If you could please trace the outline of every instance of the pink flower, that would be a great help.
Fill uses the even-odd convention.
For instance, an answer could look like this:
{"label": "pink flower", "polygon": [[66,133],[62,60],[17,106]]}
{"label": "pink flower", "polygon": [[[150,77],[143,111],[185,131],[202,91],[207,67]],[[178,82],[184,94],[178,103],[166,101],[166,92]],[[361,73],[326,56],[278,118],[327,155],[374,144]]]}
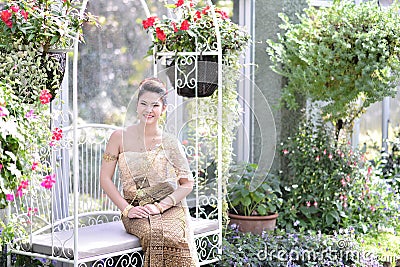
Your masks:
{"label": "pink flower", "polygon": [[32,108],[30,111],[25,114],[25,118],[34,118],[35,120],[36,116],[34,113],[34,111]]}
{"label": "pink flower", "polygon": [[283,155],[284,153],[285,155],[289,153],[290,152],[286,149],[284,149],[283,151]]}
{"label": "pink flower", "polygon": [[370,206],[370,210],[373,212],[377,210],[376,209],[374,206]]}
{"label": "pink flower", "polygon": [[49,175],[45,176],[41,184],[41,186],[47,189],[51,189],[53,185],[54,185],[56,181],[55,180],[55,174],[51,174],[53,175]]}
{"label": "pink flower", "polygon": [[22,197],[24,193],[23,192],[22,188],[20,187],[18,187],[16,195],[19,197]]}
{"label": "pink flower", "polygon": [[48,104],[50,102],[52,95],[48,92],[49,91],[45,89],[41,91],[40,100],[42,104]]}
{"label": "pink flower", "polygon": [[28,215],[29,216],[34,215],[38,212],[38,208],[33,208],[29,207],[28,210],[27,216]]}
{"label": "pink flower", "polygon": [[346,186],[347,183],[346,182],[344,178],[342,178],[341,181],[343,187]]}
{"label": "pink flower", "polygon": [[35,171],[39,163],[35,162],[34,161],[31,168],[33,172],[34,171]]}
{"label": "pink flower", "polygon": [[320,156],[318,155],[315,160],[318,162],[320,160]]}
{"label": "pink flower", "polygon": [[313,207],[317,207],[318,206],[318,202],[316,200],[313,205],[315,206]]}
{"label": "pink flower", "polygon": [[310,201],[307,201],[306,203],[307,207],[310,207],[311,205]]}
{"label": "pink flower", "polygon": [[2,163],[1,165],[0,163],[0,172],[3,167]]}
{"label": "pink flower", "polygon": [[23,180],[25,181],[21,181],[20,185],[22,189],[27,189],[29,185],[29,180]]}
{"label": "pink flower", "polygon": [[326,149],[324,149],[323,153],[325,156],[327,152]]}
{"label": "pink flower", "polygon": [[16,13],[20,10],[20,7],[18,6],[13,6],[9,8],[11,9],[11,10]]}
{"label": "pink flower", "polygon": [[1,107],[0,105],[0,117],[8,116],[9,114],[9,112],[7,108],[5,107]]}
{"label": "pink flower", "polygon": [[14,195],[12,194],[6,194],[6,200],[9,201],[14,201]]}
{"label": "pink flower", "polygon": [[21,10],[20,13],[24,18],[26,21],[28,18],[28,12],[24,11],[26,10]]}
{"label": "pink flower", "polygon": [[372,168],[370,167],[368,167],[367,174],[367,176],[370,176],[372,172]]}
{"label": "pink flower", "polygon": [[328,157],[331,161],[333,159],[333,155],[331,154],[329,154]]}
{"label": "pink flower", "polygon": [[188,145],[189,141],[187,140],[183,140],[182,143],[182,145]]}

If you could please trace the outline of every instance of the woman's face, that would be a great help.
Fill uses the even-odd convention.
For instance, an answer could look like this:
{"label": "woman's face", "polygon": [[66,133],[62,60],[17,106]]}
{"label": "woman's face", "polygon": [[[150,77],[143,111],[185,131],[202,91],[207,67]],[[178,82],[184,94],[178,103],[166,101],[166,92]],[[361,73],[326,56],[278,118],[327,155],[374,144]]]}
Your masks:
{"label": "woman's face", "polygon": [[166,106],[164,106],[161,98],[159,94],[154,92],[144,92],[140,97],[138,100],[138,104],[137,109],[138,117],[140,121],[148,125],[149,124],[155,124],[157,123],[159,118],[165,110]]}

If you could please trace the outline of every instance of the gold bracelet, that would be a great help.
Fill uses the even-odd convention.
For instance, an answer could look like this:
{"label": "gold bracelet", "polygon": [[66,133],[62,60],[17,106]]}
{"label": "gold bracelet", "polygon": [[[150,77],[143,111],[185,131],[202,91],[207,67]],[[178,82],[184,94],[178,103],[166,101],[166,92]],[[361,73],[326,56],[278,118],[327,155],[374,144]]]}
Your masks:
{"label": "gold bracelet", "polygon": [[127,217],[130,210],[131,209],[134,207],[130,204],[128,204],[122,212],[122,215],[125,217]]}
{"label": "gold bracelet", "polygon": [[154,202],[154,204],[159,210],[161,215],[164,211],[162,207],[158,202]]}
{"label": "gold bracelet", "polygon": [[176,201],[175,197],[172,195],[168,195],[166,196],[172,200],[173,207],[174,206],[177,204]]}

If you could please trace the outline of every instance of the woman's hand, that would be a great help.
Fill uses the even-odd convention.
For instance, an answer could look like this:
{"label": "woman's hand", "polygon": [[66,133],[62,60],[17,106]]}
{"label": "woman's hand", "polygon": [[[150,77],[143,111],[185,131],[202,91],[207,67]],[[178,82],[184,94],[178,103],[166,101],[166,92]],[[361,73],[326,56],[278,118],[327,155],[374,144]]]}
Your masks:
{"label": "woman's hand", "polygon": [[145,208],[146,208],[146,209],[150,215],[153,215],[160,214],[160,210],[159,209],[156,205],[152,204],[147,204],[143,207]]}
{"label": "woman's hand", "polygon": [[140,206],[136,206],[136,207],[131,208],[128,213],[128,218],[132,218],[136,219],[141,218],[146,218],[150,215],[149,210],[149,209],[144,206],[145,207]]}

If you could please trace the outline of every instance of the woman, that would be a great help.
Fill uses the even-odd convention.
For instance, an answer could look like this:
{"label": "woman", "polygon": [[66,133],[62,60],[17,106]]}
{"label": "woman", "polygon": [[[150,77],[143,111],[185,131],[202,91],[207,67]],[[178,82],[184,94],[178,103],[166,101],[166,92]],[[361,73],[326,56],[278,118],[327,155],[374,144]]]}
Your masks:
{"label": "woman", "polygon": [[[186,196],[193,190],[193,178],[187,160],[179,142],[173,135],[163,133],[157,122],[166,109],[166,89],[164,84],[156,78],[147,78],[139,86],[137,111],[139,122],[124,129],[113,131],[105,150],[101,167],[100,182],[104,191],[122,212],[122,221],[127,232],[140,238],[145,257],[144,266],[154,267],[159,266],[198,266],[198,262],[195,247],[188,223],[190,218],[187,207],[184,205]],[[117,163],[123,187],[123,197],[111,180]]]}

